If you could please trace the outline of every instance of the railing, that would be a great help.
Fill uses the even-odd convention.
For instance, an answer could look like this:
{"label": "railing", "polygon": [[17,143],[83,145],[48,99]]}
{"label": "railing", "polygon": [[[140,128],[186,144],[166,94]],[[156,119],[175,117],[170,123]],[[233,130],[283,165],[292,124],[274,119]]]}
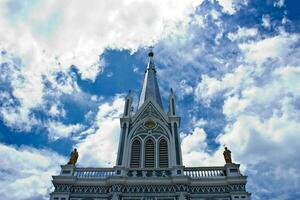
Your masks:
{"label": "railing", "polygon": [[[183,174],[184,176],[188,176],[194,179],[207,178],[222,177],[226,176],[226,171],[224,167],[184,167]],[[126,170],[126,176],[131,177],[167,177],[172,176],[172,169],[168,168],[131,168]],[[116,173],[115,168],[76,168],[74,174],[75,177],[80,178],[106,178],[111,177],[116,175]]]}
{"label": "railing", "polygon": [[110,177],[115,175],[115,169],[113,168],[76,168],[75,173],[74,171],[74,176],[76,176],[78,178],[105,178]]}
{"label": "railing", "polygon": [[221,177],[226,176],[226,170],[223,168],[225,167],[185,167],[184,170],[184,174],[185,176],[189,176],[192,178],[204,178],[217,177]]}

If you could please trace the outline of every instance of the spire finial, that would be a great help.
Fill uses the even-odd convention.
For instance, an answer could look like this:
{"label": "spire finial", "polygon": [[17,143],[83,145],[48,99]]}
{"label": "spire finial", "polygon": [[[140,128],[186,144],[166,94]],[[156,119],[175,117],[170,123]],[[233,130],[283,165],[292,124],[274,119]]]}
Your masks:
{"label": "spire finial", "polygon": [[174,92],[173,93],[173,88],[170,88],[170,93],[173,94]]}
{"label": "spire finial", "polygon": [[153,57],[154,56],[153,49],[155,47],[151,46],[149,48],[150,50],[148,54],[149,57]]}
{"label": "spire finial", "polygon": [[154,63],[153,59],[154,55],[153,50],[154,47],[152,46],[149,47],[148,59],[148,63],[147,70],[151,70],[150,69],[155,71]]}
{"label": "spire finial", "polygon": [[131,95],[131,90],[130,88],[126,97],[127,99],[129,97],[130,99]]}

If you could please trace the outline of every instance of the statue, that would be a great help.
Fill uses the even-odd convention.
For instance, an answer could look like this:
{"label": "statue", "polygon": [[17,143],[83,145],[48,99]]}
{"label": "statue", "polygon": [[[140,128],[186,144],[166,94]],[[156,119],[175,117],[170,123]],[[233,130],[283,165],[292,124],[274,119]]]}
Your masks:
{"label": "statue", "polygon": [[226,164],[231,163],[232,163],[231,154],[231,152],[226,146],[225,149],[223,153],[223,154]]}
{"label": "statue", "polygon": [[76,148],[71,152],[70,157],[70,158],[67,164],[70,164],[75,165],[77,161],[78,157],[79,156]]}

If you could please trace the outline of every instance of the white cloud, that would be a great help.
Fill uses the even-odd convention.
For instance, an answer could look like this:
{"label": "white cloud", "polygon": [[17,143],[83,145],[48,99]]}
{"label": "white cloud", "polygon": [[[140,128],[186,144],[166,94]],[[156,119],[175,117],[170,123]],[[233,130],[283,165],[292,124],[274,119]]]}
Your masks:
{"label": "white cloud", "polygon": [[228,33],[228,38],[232,41],[240,40],[241,39],[246,38],[253,37],[257,36],[258,32],[257,28],[252,28],[238,27],[238,30],[237,31],[232,33],[233,32]]}
{"label": "white cloud", "polygon": [[63,116],[63,118],[66,114],[66,111],[62,108],[63,107],[57,104],[52,104],[54,105],[51,105],[49,112],[50,115],[53,116]]}
{"label": "white cloud", "polygon": [[[287,66],[286,68],[279,68],[272,74],[275,81],[279,78],[281,80],[276,82],[276,86],[268,85],[273,88],[260,89],[254,86],[258,77],[264,76],[269,71],[281,65],[288,65],[288,63],[297,64],[299,61],[298,56],[300,50],[294,47],[295,43],[299,40],[299,36],[295,34],[288,35],[287,33],[281,33],[279,35],[254,42],[244,43],[240,43],[239,46],[241,48],[244,58],[244,64],[237,67],[231,72],[227,73],[222,77],[218,79],[204,74],[201,77],[201,82],[197,84],[196,88],[194,92],[197,99],[209,104],[212,98],[216,97],[222,91],[226,97],[230,97],[225,102],[225,111],[228,115],[229,108],[242,109],[248,104],[247,100],[239,101],[240,102],[235,101],[241,94],[245,97],[252,95],[263,104],[266,98],[260,98],[262,93],[264,97],[268,94],[273,96],[274,91],[281,90],[283,81],[286,83],[287,89],[292,90],[292,88],[287,81],[287,76],[288,75],[292,77],[288,78],[296,82],[295,76],[297,69],[291,66]],[[266,69],[262,64],[271,59],[277,61],[277,64],[273,63],[273,65]],[[275,77],[279,73],[286,73],[286,76]],[[266,76],[264,82],[266,82],[273,77]],[[296,85],[294,88],[298,88]],[[236,95],[238,96],[231,96]]]}
{"label": "white cloud", "polygon": [[206,140],[206,135],[205,131],[201,128],[195,128],[195,129],[192,134],[187,134],[182,141],[181,146],[182,144],[182,152],[184,153],[188,153],[196,149],[200,151],[202,150],[203,151],[206,147],[208,145],[203,142]]}
{"label": "white cloud", "polygon": [[199,99],[207,99],[211,97],[217,93],[218,92],[223,90],[223,86],[221,85],[221,81],[218,80],[214,78],[212,78],[206,75],[202,75],[202,79],[201,81],[196,88],[195,93],[196,97]]}
{"label": "white cloud", "polygon": [[67,161],[66,159],[56,153],[49,150],[40,150],[25,146],[18,148],[11,146],[0,144],[0,155],[1,159],[0,163],[0,174],[1,178],[0,187],[0,194],[2,199],[10,200],[14,200],[16,199],[20,200],[37,199],[49,199],[49,194],[52,189],[51,176],[59,173],[59,166]]}
{"label": "white cloud", "polygon": [[203,27],[205,23],[204,22],[204,17],[200,15],[196,15],[192,21],[190,22],[194,25],[196,25],[200,27]]}
{"label": "white cloud", "polygon": [[276,0],[273,5],[276,7],[282,8],[281,7],[285,6],[285,0]]}
{"label": "white cloud", "polygon": [[120,122],[119,117],[121,116],[124,106],[124,100],[123,96],[116,96],[111,103],[104,103],[99,106],[97,115],[93,126],[91,131],[95,133],[89,134],[86,138],[79,142],[76,146],[79,152],[79,157],[78,164],[82,166],[112,166],[115,164],[118,147],[120,131]]}
{"label": "white cloud", "polygon": [[219,4],[223,7],[223,11],[231,15],[235,13],[236,11],[236,10],[234,6],[234,1],[232,0],[217,0]]}
{"label": "white cloud", "polygon": [[[221,15],[219,12],[214,9],[212,9],[210,13],[213,19],[215,20],[219,19],[219,18]],[[198,18],[199,18],[199,17],[198,16]],[[202,21],[202,23],[203,23],[203,22]],[[201,25],[201,24],[200,23],[200,25]]]}
{"label": "white cloud", "polygon": [[263,15],[262,20],[262,26],[266,28],[270,28],[271,24],[271,20],[269,15]]}
{"label": "white cloud", "polygon": [[[300,176],[293,173],[299,164],[297,158],[300,147],[298,143],[300,139],[298,132],[300,119],[299,108],[300,63],[297,56],[298,49],[297,43],[299,39],[299,35],[290,35],[284,34],[262,40],[252,44],[249,51],[244,51],[245,55],[245,61],[251,63],[255,61],[249,73],[244,74],[243,83],[233,84],[229,85],[224,77],[217,85],[227,85],[226,90],[223,112],[230,120],[226,127],[224,133],[217,138],[221,146],[226,144],[232,151],[234,160],[242,164],[249,176],[250,182],[248,186],[256,192],[256,199],[264,195],[269,196],[272,194],[276,196],[283,194],[295,193],[299,187]],[[289,180],[281,173],[285,173],[293,175]],[[265,184],[258,176],[264,177],[268,184]],[[287,199],[291,196],[284,195],[282,199]],[[264,62],[268,59],[273,59],[273,62]],[[284,185],[275,191],[273,190],[280,185]],[[260,189],[256,188],[257,183],[260,185]],[[293,63],[295,66],[288,64]]]}
{"label": "white cloud", "polygon": [[215,152],[211,154],[207,152],[206,134],[204,130],[202,128],[196,127],[195,128],[191,134],[186,134],[188,135],[183,136],[181,144],[183,160],[183,164],[186,166],[204,166],[219,165],[223,165],[224,163],[221,150]]}
{"label": "white cloud", "polygon": [[193,93],[193,87],[188,84],[186,80],[181,80],[179,84],[179,89],[180,91],[178,95],[181,96],[183,96],[188,95]]}
{"label": "white cloud", "polygon": [[[91,1],[87,4],[78,0],[70,2],[52,1],[42,1],[35,4],[26,4],[15,2],[8,3],[4,1],[1,6],[2,15],[1,19],[1,23],[5,31],[0,33],[0,37],[3,45],[1,48],[12,51],[23,58],[27,64],[33,64],[39,66],[42,64],[51,68],[56,67],[49,65],[50,63],[44,61],[52,61],[55,57],[60,63],[61,67],[68,68],[71,64],[75,64],[84,78],[93,80],[101,68],[101,63],[99,63],[99,56],[105,48],[120,48],[135,49],[141,46],[150,44],[160,39],[170,33],[176,31],[176,26],[180,23],[188,23],[189,14],[194,12],[195,7],[201,3],[201,1],[187,1],[179,3],[171,0],[160,2],[136,1],[118,1],[100,2],[95,0]],[[30,11],[25,14],[21,11],[27,6]],[[10,20],[14,17],[13,21]]]}
{"label": "white cloud", "polygon": [[[71,64],[77,68],[82,78],[94,81],[98,74],[102,71],[105,61],[99,56],[108,48],[129,49],[133,51],[142,46],[153,44],[170,34],[181,33],[188,22],[197,5],[201,4],[202,0],[191,0],[179,2],[172,0],[154,2],[144,1],[103,1],[91,0],[88,4],[80,0],[70,1],[55,1],[22,2],[18,1],[0,1],[0,22],[1,26],[0,33],[0,50],[8,52],[0,58],[0,63],[8,62],[10,66],[7,71],[2,71],[5,75],[12,88],[12,97],[19,102],[18,106],[13,106],[1,108],[1,115],[8,126],[24,130],[28,130],[34,125],[41,123],[31,115],[32,109],[44,106],[46,95],[58,95],[62,93],[72,94],[74,92],[81,92],[69,71]],[[52,88],[51,92],[45,85],[45,81],[49,81]],[[58,81],[57,72],[64,74]],[[20,60],[15,64],[16,58]]]}
{"label": "white cloud", "polygon": [[57,139],[70,137],[72,133],[73,134],[77,133],[80,131],[84,128],[84,126],[80,124],[68,124],[68,125],[61,123],[63,122],[55,121],[49,121],[46,126],[48,130],[49,134],[50,135],[48,135],[51,140],[57,140]]}
{"label": "white cloud", "polygon": [[202,128],[204,126],[208,123],[205,119],[201,118],[199,119],[193,118],[192,121],[193,126],[196,127]]}
{"label": "white cloud", "polygon": [[[244,88],[230,88],[235,95],[226,97],[223,108],[223,113],[230,119],[223,133],[216,138],[221,147],[211,153],[204,150],[192,150],[188,153],[184,152],[184,160],[186,165],[200,166],[204,163],[222,165],[222,149],[224,145],[228,146],[232,152],[233,161],[242,164],[241,168],[248,177],[248,189],[255,194],[253,199],[260,199],[265,195],[267,199],[272,196],[280,196],[284,199],[291,199],[300,186],[300,176],[295,172],[300,164],[297,158],[300,147],[299,143],[300,137],[298,133],[300,121],[299,102],[300,97],[298,88],[300,78],[299,67],[281,67],[273,71],[271,79],[264,85],[255,87],[254,85]],[[203,137],[198,135],[194,140],[195,142],[199,141],[199,148],[203,147],[207,141]],[[183,147],[187,143],[183,137]],[[242,90],[235,94],[234,90]],[[237,95],[241,92],[241,96]]]}
{"label": "white cloud", "polygon": [[217,79],[206,75],[202,75],[201,80],[201,81],[196,87],[195,92],[195,96],[196,96],[198,100],[202,100],[207,103],[209,104],[211,99],[216,95],[221,92],[227,91],[226,95],[229,96],[235,93],[245,86],[253,83],[253,79],[249,78],[250,75],[255,69],[248,66],[241,65],[235,69],[232,73],[228,73],[220,80]]}
{"label": "white cloud", "polygon": [[[219,137],[219,142],[222,144],[226,144],[233,151],[233,157],[235,161],[241,163],[249,176],[250,182],[248,185],[252,190],[255,189],[256,199],[263,195],[274,196],[278,196],[282,194],[293,194],[300,186],[300,175],[292,173],[298,168],[300,163],[297,158],[300,147],[298,142],[300,139],[298,132],[300,119],[298,114],[298,118],[294,118],[295,113],[299,113],[299,109],[291,109],[291,105],[286,100],[282,103],[281,114],[275,113],[269,118],[261,120],[259,113],[245,113],[238,115],[236,119],[232,125],[228,125],[225,134]],[[287,196],[282,199],[287,199],[292,198]],[[289,106],[288,112],[284,107]],[[261,181],[262,176],[265,181]],[[261,188],[256,188],[258,184]],[[263,182],[267,182],[269,184],[264,184]],[[279,188],[275,190],[274,188]]]}
{"label": "white cloud", "polygon": [[240,99],[239,97],[235,96],[231,96],[226,99],[223,106],[223,113],[225,113],[227,117],[233,117],[239,114],[239,113],[244,111],[249,104],[249,101],[246,99]]}
{"label": "white cloud", "polygon": [[[65,70],[59,71],[60,67],[49,68],[46,63],[38,67],[37,66],[27,65],[23,66],[21,59],[16,58],[13,54],[6,52],[0,56],[0,63],[5,63],[5,67],[1,68],[2,77],[1,82],[7,85],[7,92],[12,92],[7,96],[6,101],[12,102],[10,104],[6,104],[0,107],[1,116],[7,125],[17,129],[28,131],[35,125],[43,125],[35,116],[31,115],[33,108],[45,108],[48,113],[46,103],[50,103],[52,107],[55,106],[57,102],[48,102],[45,97],[51,97],[50,99],[57,98],[62,94],[80,93],[80,90],[71,74]],[[46,80],[49,87],[44,86]],[[49,114],[52,115],[51,111]],[[61,113],[63,116],[63,111]]]}
{"label": "white cloud", "polygon": [[293,34],[281,33],[279,35],[261,40],[256,42],[244,43],[240,44],[239,46],[242,51],[245,55],[245,57],[248,61],[253,62],[258,64],[262,64],[264,62],[268,59],[285,59],[293,50],[291,47],[295,42],[299,40],[299,36],[297,34]]}
{"label": "white cloud", "polygon": [[[232,150],[233,161],[241,164],[244,174],[248,176],[248,190],[253,193],[253,199],[295,199],[294,195],[299,196],[300,176],[295,172],[300,164],[296,153],[300,151],[299,138],[298,134],[300,118],[299,109],[300,61],[299,34],[295,34],[284,32],[282,27],[276,30],[282,31],[275,35],[268,36],[260,33],[262,23],[249,28],[241,27],[235,32],[231,32],[228,36],[233,42],[229,43],[221,41],[223,47],[219,48],[218,44],[206,43],[205,37],[201,33],[215,37],[223,27],[217,26],[213,23],[206,25],[207,21],[200,20],[201,28],[191,28],[186,36],[172,41],[168,41],[162,46],[171,54],[162,53],[163,60],[169,61],[165,65],[174,67],[178,63],[184,67],[177,67],[182,73],[177,83],[185,77],[186,80],[197,80],[198,77],[194,78],[194,74],[201,75],[201,81],[194,89],[195,99],[208,103],[212,100],[219,100],[218,104],[224,100],[223,111],[226,127],[216,139],[216,143],[220,143],[220,147],[210,152],[207,147],[208,141],[205,134],[201,134],[195,122],[193,133],[182,136],[183,161],[186,166],[223,165],[224,161],[222,154],[224,144]],[[217,64],[212,62],[213,59],[225,60],[221,70],[215,70]],[[215,113],[202,114],[203,110],[198,110],[201,116],[215,117]],[[206,48],[213,48],[214,54],[210,56]],[[166,55],[171,55],[176,58],[170,61]],[[206,26],[212,27],[217,30],[212,31]],[[231,45],[237,45],[239,49],[235,49]],[[234,59],[230,59],[230,54],[234,54]],[[169,72],[162,75],[168,77]],[[192,105],[196,107],[199,101]],[[176,73],[171,79],[176,78]],[[192,40],[195,36],[198,40]],[[201,65],[206,66],[204,70]],[[210,67],[212,64],[215,68]]]}

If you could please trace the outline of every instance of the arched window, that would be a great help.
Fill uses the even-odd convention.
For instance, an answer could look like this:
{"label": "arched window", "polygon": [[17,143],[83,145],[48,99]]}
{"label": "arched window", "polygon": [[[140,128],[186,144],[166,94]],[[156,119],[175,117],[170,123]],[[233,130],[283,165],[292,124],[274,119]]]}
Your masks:
{"label": "arched window", "polygon": [[155,166],[155,147],[154,142],[153,140],[149,138],[145,143],[145,168],[154,168]]}
{"label": "arched window", "polygon": [[138,168],[140,167],[141,153],[141,143],[139,139],[135,139],[132,144],[131,153],[131,160],[130,167],[134,168]]}
{"label": "arched window", "polygon": [[163,168],[167,168],[168,166],[168,144],[166,140],[165,139],[161,139],[159,143],[159,167]]}

